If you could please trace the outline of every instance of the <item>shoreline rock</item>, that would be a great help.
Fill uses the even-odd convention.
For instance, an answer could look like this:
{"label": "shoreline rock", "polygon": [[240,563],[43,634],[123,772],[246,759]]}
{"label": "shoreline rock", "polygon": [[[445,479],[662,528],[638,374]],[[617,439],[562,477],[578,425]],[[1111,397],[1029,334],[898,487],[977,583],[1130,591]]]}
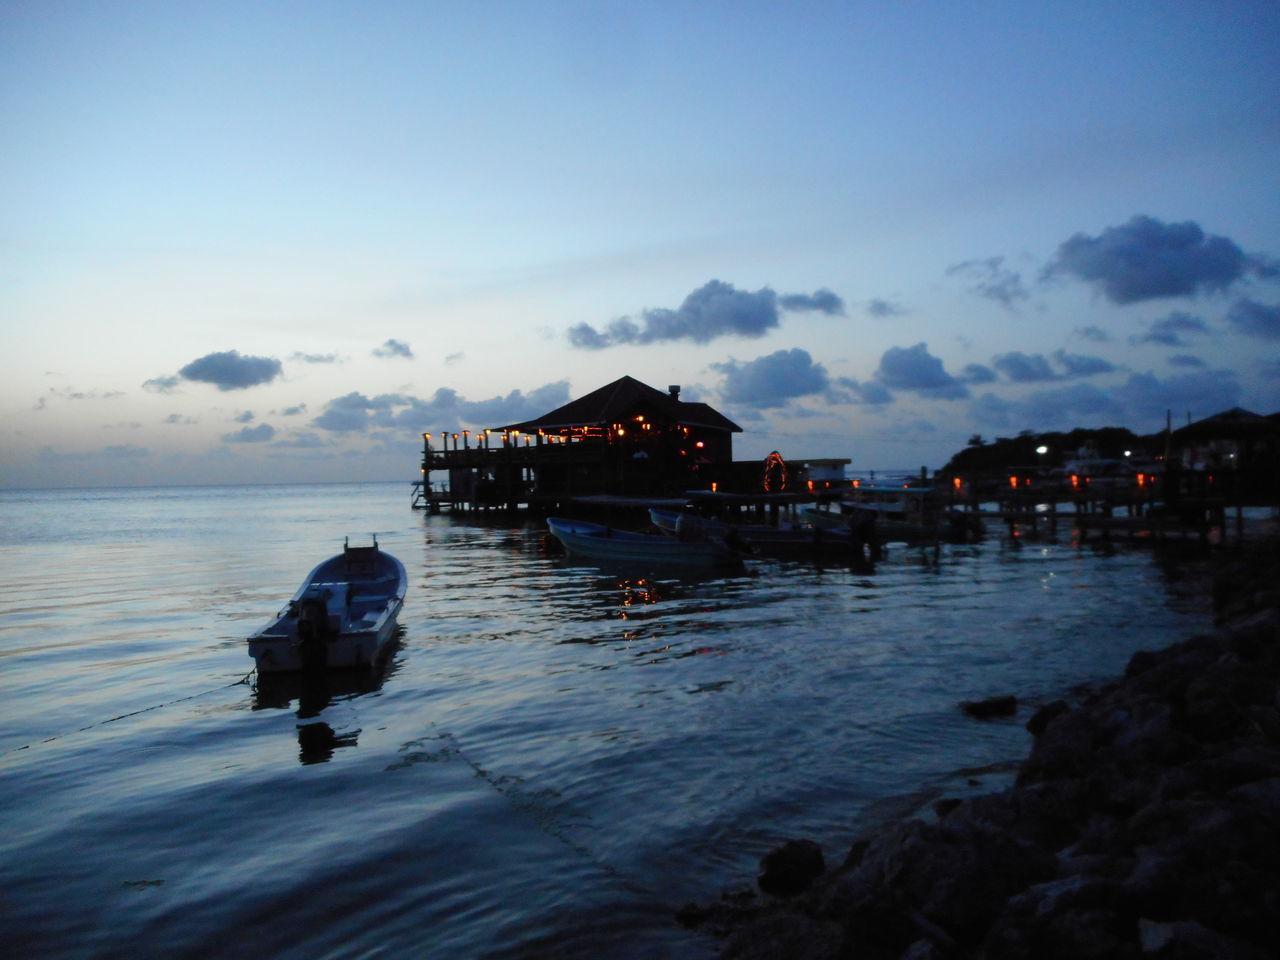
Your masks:
{"label": "shoreline rock", "polygon": [[[1062,699],[1039,708],[1027,723],[1036,740],[1010,789],[932,805],[937,822],[909,818],[859,837],[839,866],[807,878],[803,889],[784,898],[729,894],[710,906],[683,908],[680,921],[724,937],[723,958],[863,958],[877,960],[1159,958],[1272,957],[1280,944],[1280,544],[1273,541],[1241,548],[1219,566],[1215,580],[1215,632],[1132,656],[1123,676],[1070,703]],[[811,852],[812,841],[790,841],[788,850]]]}

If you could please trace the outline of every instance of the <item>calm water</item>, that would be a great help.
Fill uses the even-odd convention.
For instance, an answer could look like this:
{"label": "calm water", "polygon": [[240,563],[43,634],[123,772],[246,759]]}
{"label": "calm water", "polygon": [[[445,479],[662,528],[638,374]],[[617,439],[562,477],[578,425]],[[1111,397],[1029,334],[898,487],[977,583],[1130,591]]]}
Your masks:
{"label": "calm water", "polygon": [[[894,800],[926,786],[972,789],[956,772],[1022,756],[1028,743],[1021,722],[976,724],[957,711],[957,701],[1012,692],[1034,700],[1119,671],[1133,650],[1161,646],[1209,626],[1200,562],[1127,547],[1105,554],[1063,540],[1015,547],[1000,538],[933,551],[893,547],[873,571],[759,560],[733,576],[692,580],[620,575],[562,559],[536,523],[473,525],[410,511],[407,484],[0,493],[0,891],[0,925],[10,956],[524,957],[702,957],[714,946],[672,922],[678,905],[752,882],[759,857],[785,837],[812,836],[837,860],[854,833]],[[325,688],[254,684],[243,638],[284,603],[314,563],[371,530],[411,574],[399,645],[384,675]]]}

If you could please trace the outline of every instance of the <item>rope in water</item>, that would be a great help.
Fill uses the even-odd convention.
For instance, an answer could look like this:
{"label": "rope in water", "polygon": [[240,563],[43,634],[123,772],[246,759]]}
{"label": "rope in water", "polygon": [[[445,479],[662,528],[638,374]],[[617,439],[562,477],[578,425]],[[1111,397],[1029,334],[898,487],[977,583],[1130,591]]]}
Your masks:
{"label": "rope in water", "polygon": [[17,753],[36,745],[50,743],[78,733],[83,732],[111,723],[198,698],[233,687],[248,684],[256,672],[256,667],[237,681],[136,710],[125,713],[89,724],[69,733],[55,735],[36,742],[23,745],[7,753]]}

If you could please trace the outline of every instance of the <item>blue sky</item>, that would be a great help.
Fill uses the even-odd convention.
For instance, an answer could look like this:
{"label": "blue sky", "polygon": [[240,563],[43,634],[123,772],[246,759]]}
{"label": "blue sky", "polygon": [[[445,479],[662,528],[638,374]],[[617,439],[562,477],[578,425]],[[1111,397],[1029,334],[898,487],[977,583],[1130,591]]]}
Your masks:
{"label": "blue sky", "polygon": [[421,432],[490,426],[536,415],[625,374],[712,404],[743,425],[738,456],[850,457],[855,469],[939,467],[971,437],[1114,424],[1145,433],[1238,405],[1266,414],[1280,409],[1280,12],[1274,3],[280,3],[47,3],[0,4],[0,242],[0,486],[415,479]]}

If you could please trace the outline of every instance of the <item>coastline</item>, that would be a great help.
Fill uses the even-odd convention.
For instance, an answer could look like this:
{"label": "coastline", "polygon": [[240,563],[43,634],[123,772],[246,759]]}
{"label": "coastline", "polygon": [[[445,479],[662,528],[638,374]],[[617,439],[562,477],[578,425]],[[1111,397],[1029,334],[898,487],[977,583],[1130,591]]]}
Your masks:
{"label": "coastline", "polygon": [[882,825],[857,839],[837,866],[824,865],[821,848],[811,840],[791,840],[762,860],[761,892],[728,893],[715,903],[682,907],[680,922],[723,938],[721,955],[729,959],[866,957],[876,960],[941,960],[964,957],[1009,958],[1270,957],[1280,939],[1280,658],[1280,540],[1269,539],[1235,546],[1218,557],[1214,577],[1215,630],[1154,652],[1135,653],[1122,676],[1070,702],[1061,699],[1038,709],[1027,725],[1035,738],[1011,788],[978,796],[937,800],[928,815]]}

